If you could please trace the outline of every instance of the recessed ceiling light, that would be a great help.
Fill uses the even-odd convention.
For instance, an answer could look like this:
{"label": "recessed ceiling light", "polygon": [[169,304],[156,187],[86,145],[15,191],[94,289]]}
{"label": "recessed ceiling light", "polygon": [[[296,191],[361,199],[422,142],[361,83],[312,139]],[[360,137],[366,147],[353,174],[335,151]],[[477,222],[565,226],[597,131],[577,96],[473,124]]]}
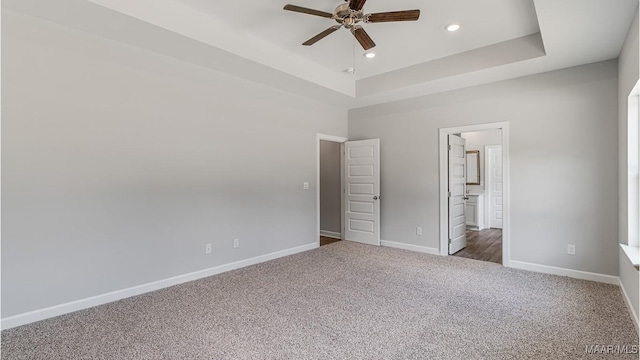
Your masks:
{"label": "recessed ceiling light", "polygon": [[370,59],[375,57],[376,55],[376,54],[372,52],[369,52],[364,54],[365,57]]}
{"label": "recessed ceiling light", "polygon": [[445,25],[445,29],[450,32],[452,32],[456,31],[460,29],[460,25],[456,24],[450,24],[446,26]]}

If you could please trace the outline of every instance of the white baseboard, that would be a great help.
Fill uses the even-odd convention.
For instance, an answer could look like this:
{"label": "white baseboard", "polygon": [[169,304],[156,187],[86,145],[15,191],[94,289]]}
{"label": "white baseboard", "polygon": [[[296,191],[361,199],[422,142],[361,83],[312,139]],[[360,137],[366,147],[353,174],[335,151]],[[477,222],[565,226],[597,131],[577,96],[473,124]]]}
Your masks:
{"label": "white baseboard", "polygon": [[409,244],[390,241],[384,240],[380,241],[381,246],[383,246],[401,249],[424,253],[435,255],[440,255],[439,249]]}
{"label": "white baseboard", "polygon": [[244,267],[264,262],[286,256],[310,250],[319,247],[318,241],[309,244],[279,251],[206,269],[148,283],[95,296],[28,312],[4,318],[0,320],[0,328],[3,330],[81,310],[115,301],[187,282],[203,278]]}
{"label": "white baseboard", "polygon": [[619,281],[619,285],[623,296],[623,298],[632,318],[637,331],[640,333],[639,321],[638,316],[635,311],[631,303],[631,301],[623,285],[622,281]]}
{"label": "white baseboard", "polygon": [[583,271],[570,269],[537,264],[518,261],[510,260],[509,267],[543,273],[570,277],[580,279],[605,283],[610,284],[619,285],[619,278],[615,276],[601,274]]}
{"label": "white baseboard", "polygon": [[338,239],[341,239],[341,233],[339,232],[335,232],[324,230],[320,230],[320,235],[326,237]]}

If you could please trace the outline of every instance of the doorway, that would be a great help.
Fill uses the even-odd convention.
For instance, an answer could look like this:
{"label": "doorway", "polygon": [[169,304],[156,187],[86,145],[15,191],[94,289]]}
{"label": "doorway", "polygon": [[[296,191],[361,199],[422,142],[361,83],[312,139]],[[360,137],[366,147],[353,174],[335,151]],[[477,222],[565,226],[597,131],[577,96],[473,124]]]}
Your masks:
{"label": "doorway", "polygon": [[342,236],[341,203],[342,199],[341,194],[341,143],[324,140],[320,140],[320,179],[319,183],[320,195],[320,246],[327,245],[341,240]]}
{"label": "doorway", "polygon": [[[508,128],[508,122],[502,122],[440,129],[440,254],[457,256],[498,263],[509,266],[509,215]],[[466,227],[464,240],[460,240],[459,231],[454,233],[457,246],[452,247],[450,200],[453,192],[449,190],[451,179],[449,173],[450,142],[452,137],[461,138],[468,159],[464,171],[466,182],[464,186],[464,206],[456,208],[455,215],[460,215],[460,208],[463,208]],[[473,174],[467,173],[468,168]],[[459,246],[461,241],[464,246]]]}
{"label": "doorway", "polygon": [[[366,244],[380,246],[380,139],[366,139],[349,141],[345,138],[317,133],[317,175],[316,179],[317,229],[318,246],[328,243],[336,242],[328,239],[353,241]],[[334,146],[326,143],[339,143],[339,169],[340,223],[336,232],[335,225],[336,206],[331,204],[335,200],[328,199],[323,201],[322,197],[334,195],[334,190],[323,189],[321,175],[324,179],[322,168],[326,165],[334,168],[329,172],[335,172],[335,158],[332,154],[327,165],[321,152]],[[328,176],[327,180],[335,190],[335,176]],[[321,206],[323,202],[327,209],[324,215]],[[331,223],[335,224],[329,229]]]}
{"label": "doorway", "polygon": [[334,243],[344,239],[344,228],[343,181],[344,177],[343,172],[344,160],[342,154],[344,150],[344,144],[347,140],[346,138],[337,136],[322,134],[317,134],[317,175],[316,179],[317,199],[317,236],[318,246],[322,246]]}

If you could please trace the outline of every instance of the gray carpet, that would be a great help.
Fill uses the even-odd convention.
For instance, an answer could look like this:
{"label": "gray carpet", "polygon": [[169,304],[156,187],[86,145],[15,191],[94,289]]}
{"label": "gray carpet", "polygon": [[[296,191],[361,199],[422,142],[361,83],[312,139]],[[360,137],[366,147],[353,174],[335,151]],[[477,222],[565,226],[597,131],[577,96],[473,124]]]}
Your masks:
{"label": "gray carpet", "polygon": [[318,249],[36,323],[2,331],[2,359],[556,359],[597,358],[638,359],[638,355],[587,355],[584,347],[590,345],[638,345],[638,336],[617,286],[505,268],[496,264],[455,257],[438,257],[395,249],[340,242]]}

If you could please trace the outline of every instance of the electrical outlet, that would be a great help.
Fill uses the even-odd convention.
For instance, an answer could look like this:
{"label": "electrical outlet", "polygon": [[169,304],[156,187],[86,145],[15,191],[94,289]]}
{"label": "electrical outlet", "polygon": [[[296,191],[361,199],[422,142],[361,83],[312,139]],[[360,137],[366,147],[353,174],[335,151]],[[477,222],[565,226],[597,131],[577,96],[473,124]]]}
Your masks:
{"label": "electrical outlet", "polygon": [[568,244],[567,247],[567,254],[571,255],[575,255],[575,245],[571,244]]}
{"label": "electrical outlet", "polygon": [[423,235],[423,231],[422,227],[416,227],[416,235],[422,236]]}
{"label": "electrical outlet", "polygon": [[208,243],[207,245],[206,243],[205,250],[205,254],[211,254],[212,252],[212,244]]}
{"label": "electrical outlet", "polygon": [[234,248],[238,248],[239,246],[239,239],[234,239],[233,242],[233,246]]}

